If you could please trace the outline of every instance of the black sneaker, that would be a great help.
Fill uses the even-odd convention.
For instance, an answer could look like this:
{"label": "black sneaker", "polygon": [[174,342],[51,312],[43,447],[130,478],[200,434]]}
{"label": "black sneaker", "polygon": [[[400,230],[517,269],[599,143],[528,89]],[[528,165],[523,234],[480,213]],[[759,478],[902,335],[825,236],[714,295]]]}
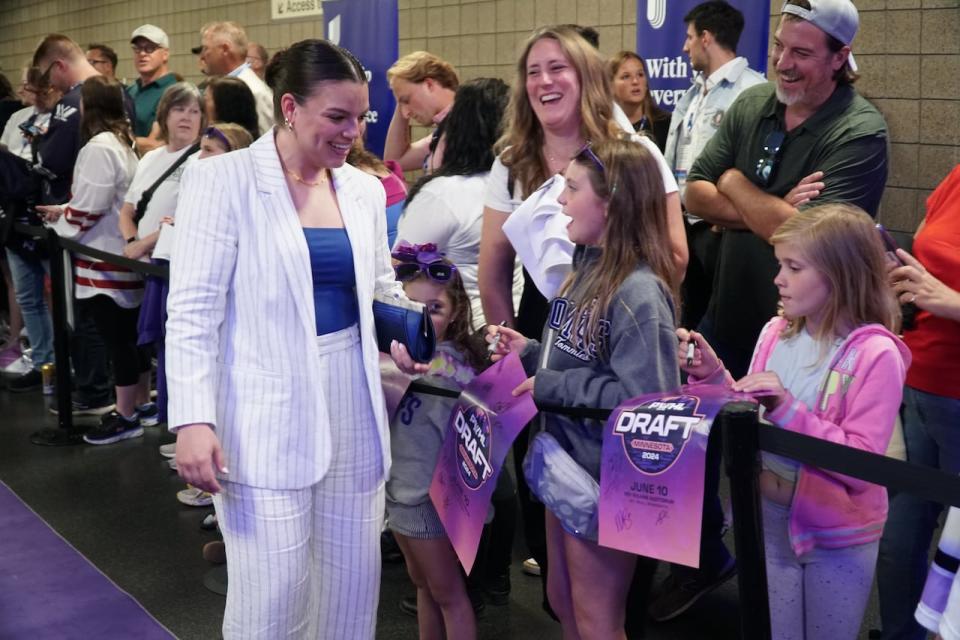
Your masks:
{"label": "black sneaker", "polygon": [[731,558],[727,566],[720,573],[713,576],[702,576],[699,572],[695,578],[687,579],[678,578],[672,571],[665,580],[660,584],[648,609],[649,617],[658,623],[670,620],[682,614],[695,604],[701,597],[712,591],[736,575],[736,564],[735,559]]}
{"label": "black sneaker", "polygon": [[7,390],[13,393],[21,393],[39,390],[42,386],[42,375],[39,370],[34,369],[11,380],[7,384]]}
{"label": "black sneaker", "polygon": [[483,587],[484,594],[491,605],[498,606],[503,606],[508,604],[511,590],[511,583],[509,573],[501,575],[487,578]]}
{"label": "black sneaker", "polygon": [[103,416],[99,426],[87,432],[83,437],[84,441],[93,445],[100,445],[111,444],[119,441],[143,436],[143,428],[136,416],[131,420],[120,415],[115,410]]}

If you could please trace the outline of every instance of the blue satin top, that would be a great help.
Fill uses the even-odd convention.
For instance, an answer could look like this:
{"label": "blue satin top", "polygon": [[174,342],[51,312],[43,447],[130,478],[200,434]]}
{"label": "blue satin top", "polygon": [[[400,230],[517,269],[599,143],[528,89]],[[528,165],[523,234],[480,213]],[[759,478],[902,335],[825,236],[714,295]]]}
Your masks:
{"label": "blue satin top", "polygon": [[355,288],[355,275],[352,250],[345,228],[304,228],[310,258],[314,289],[314,299],[317,336],[344,329],[358,322],[359,314]]}

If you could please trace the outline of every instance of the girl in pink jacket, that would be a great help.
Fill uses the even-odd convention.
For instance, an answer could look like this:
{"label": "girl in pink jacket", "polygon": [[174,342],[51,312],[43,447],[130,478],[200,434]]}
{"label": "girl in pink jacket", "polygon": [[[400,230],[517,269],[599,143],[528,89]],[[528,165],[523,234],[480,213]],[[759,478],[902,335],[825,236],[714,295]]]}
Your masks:
{"label": "girl in pink jacket", "polygon": [[[693,382],[721,383],[759,398],[763,420],[782,428],[880,454],[886,450],[901,401],[903,383],[910,358],[909,350],[892,332],[899,323],[899,308],[886,283],[885,253],[872,221],[863,211],[849,205],[827,204],[800,212],[786,221],[771,238],[781,268],[774,281],[781,298],[782,314],[768,322],[758,340],[748,375],[735,382],[700,334],[679,329],[681,365]],[[880,538],[888,507],[885,488],[764,452],[760,477],[772,632],[775,640],[856,639],[870,591]],[[688,343],[696,345],[691,365],[686,361]]]}

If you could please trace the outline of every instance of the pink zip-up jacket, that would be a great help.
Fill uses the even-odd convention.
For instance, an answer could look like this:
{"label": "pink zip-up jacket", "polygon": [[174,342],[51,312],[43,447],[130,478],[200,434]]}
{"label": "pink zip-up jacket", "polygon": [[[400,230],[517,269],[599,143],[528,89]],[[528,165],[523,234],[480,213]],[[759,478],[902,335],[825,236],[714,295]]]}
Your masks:
{"label": "pink zip-up jacket", "polygon": [[[872,324],[860,327],[849,334],[830,363],[827,376],[820,385],[816,407],[810,408],[787,392],[784,400],[775,410],[766,412],[765,419],[782,428],[829,441],[883,455],[889,443],[902,398],[903,385],[911,357],[905,344],[881,325]],[[884,487],[836,473],[801,464],[790,509],[789,532],[792,547],[797,556],[816,548],[840,548],[872,542],[880,538],[887,515],[887,493]],[[750,373],[765,371],[768,360],[787,325],[786,318],[775,317],[766,324],[760,335],[750,366]],[[701,382],[732,385],[731,375],[722,367]]]}

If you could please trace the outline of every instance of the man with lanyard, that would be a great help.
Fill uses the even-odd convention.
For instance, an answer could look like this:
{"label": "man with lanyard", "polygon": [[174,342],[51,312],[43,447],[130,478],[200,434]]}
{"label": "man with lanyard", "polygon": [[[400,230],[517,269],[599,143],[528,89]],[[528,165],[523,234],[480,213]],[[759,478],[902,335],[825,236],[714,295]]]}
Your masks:
{"label": "man with lanyard", "polygon": [[[708,142],[717,132],[730,106],[745,89],[766,82],[764,76],[748,67],[747,59],[735,53],[744,25],[743,13],[722,0],[711,0],[693,7],[684,18],[687,27],[684,49],[696,74],[693,84],[681,97],[672,114],[664,157],[676,176],[682,201],[685,197],[688,172]],[[650,617],[657,621],[669,620],[681,614],[699,598],[735,574],[735,562],[721,539],[724,518],[718,495],[720,447],[713,444],[710,450],[711,454],[705,495],[700,572],[673,564],[670,575],[659,587],[649,607]],[[718,228],[687,211],[685,221],[690,256],[683,284],[682,325],[695,328],[706,310],[712,287],[712,278],[721,237]]]}
{"label": "man with lanyard", "polygon": [[[686,180],[685,201],[688,212],[723,229],[710,302],[699,328],[736,379],[745,375],[760,330],[776,312],[779,295],[773,281],[779,267],[768,239],[781,224],[805,205],[833,201],[848,202],[876,215],[887,176],[887,129],[882,115],[853,89],[856,67],[850,48],[859,26],[858,12],[850,0],[786,0],[774,38],[771,59],[776,80],[745,89],[724,114],[719,127],[693,162]],[[712,587],[708,576],[725,570],[718,561],[730,555],[720,541],[722,514],[716,501],[705,500],[700,572],[690,579],[676,579],[677,591],[705,593]],[[719,456],[708,456],[705,495],[714,495],[719,475]]]}
{"label": "man with lanyard", "polygon": [[136,106],[136,118],[132,120],[138,151],[142,154],[163,144],[158,138],[159,128],[156,124],[156,113],[158,104],[166,88],[176,82],[176,76],[168,70],[169,47],[169,38],[163,30],[151,24],[144,24],[131,33],[131,45],[135,65],[140,77],[126,89]]}
{"label": "man with lanyard", "polygon": [[[40,204],[62,204],[70,199],[74,165],[80,150],[81,92],[83,81],[100,74],[87,60],[82,49],[68,37],[60,34],[51,34],[44,39],[35,51],[32,63],[34,67],[42,72],[38,85],[52,87],[62,93],[62,98],[53,108],[49,129],[37,140],[36,163],[32,169],[40,176],[40,192],[36,202]],[[76,393],[73,400],[74,415],[101,415],[112,410],[110,377],[104,345],[90,317],[78,312],[75,322],[72,350]],[[128,115],[134,121],[134,108],[129,96],[125,96]]]}
{"label": "man with lanyard", "polygon": [[206,75],[213,76],[228,76],[235,77],[242,81],[250,88],[255,100],[258,119],[258,125],[261,135],[270,130],[274,124],[273,107],[273,92],[257,75],[246,61],[248,42],[247,36],[243,28],[237,22],[212,22],[201,29],[200,65]]}
{"label": "man with lanyard", "polygon": [[[685,194],[687,174],[707,142],[716,132],[727,110],[744,89],[767,82],[763,75],[749,68],[747,59],[735,53],[744,25],[744,18],[741,12],[723,0],[711,0],[695,6],[684,18],[687,27],[684,49],[696,74],[692,85],[679,100],[672,114],[664,157],[675,173],[682,201]],[[712,275],[720,238],[714,226],[687,212],[685,220],[690,256],[683,285],[683,322],[685,326],[696,327],[706,310],[712,287]]]}

